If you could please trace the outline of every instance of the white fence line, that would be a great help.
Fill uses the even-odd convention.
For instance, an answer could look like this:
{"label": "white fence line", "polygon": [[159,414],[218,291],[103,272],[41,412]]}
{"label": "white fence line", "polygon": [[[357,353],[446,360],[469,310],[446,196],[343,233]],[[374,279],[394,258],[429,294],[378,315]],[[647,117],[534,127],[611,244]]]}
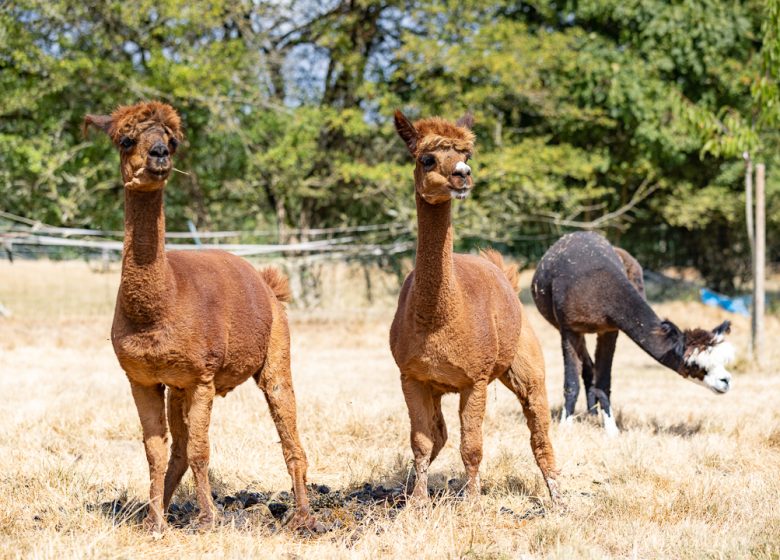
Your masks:
{"label": "white fence line", "polygon": [[[6,230],[15,233],[29,233],[55,235],[66,237],[79,236],[96,237],[124,237],[124,231],[116,230],[100,230],[81,228],[69,228],[52,226],[0,210],[0,217],[17,224],[24,224],[20,226],[12,226]],[[403,232],[409,230],[409,225],[401,222],[327,228],[284,228],[282,232],[286,235],[306,236],[308,237],[325,235],[372,232],[399,230]],[[235,237],[262,237],[275,236],[279,234],[280,230],[228,230],[226,231],[202,232],[198,231],[196,236],[202,239],[213,239]],[[193,239],[193,232],[166,232],[165,239]]]}
{"label": "white fence line", "polygon": [[[195,243],[165,243],[166,250],[193,250],[216,249],[223,250],[242,256],[255,256],[277,254],[284,254],[294,258],[315,259],[320,257],[324,259],[390,255],[408,251],[414,248],[414,242],[398,238],[411,231],[408,226],[398,223],[391,223],[351,227],[286,230],[286,234],[295,232],[309,236],[329,235],[328,239],[315,239],[310,241],[286,243],[203,243],[199,240],[259,236],[273,232],[244,231],[194,232],[166,232],[166,239],[191,240]],[[101,252],[104,259],[123,251],[123,241],[115,239],[81,239],[85,237],[123,237],[124,232],[94,230],[90,229],[55,227],[1,211],[0,218],[10,221],[13,225],[5,228],[0,227],[0,249],[4,249],[9,258],[13,257],[14,247],[69,248]],[[374,233],[368,238],[363,237],[363,233]]]}

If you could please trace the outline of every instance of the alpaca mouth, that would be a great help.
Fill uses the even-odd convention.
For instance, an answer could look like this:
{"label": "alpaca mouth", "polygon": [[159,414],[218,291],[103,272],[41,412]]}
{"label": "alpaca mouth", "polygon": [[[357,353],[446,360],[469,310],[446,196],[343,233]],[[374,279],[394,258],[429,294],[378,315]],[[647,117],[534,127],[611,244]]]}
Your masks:
{"label": "alpaca mouth", "polygon": [[468,195],[471,189],[468,187],[457,189],[459,188],[450,187],[451,197],[460,200],[464,200]]}
{"label": "alpaca mouth", "polygon": [[167,177],[171,170],[168,168],[155,169],[147,167],[145,172],[152,177],[159,179],[163,179],[163,178]]}

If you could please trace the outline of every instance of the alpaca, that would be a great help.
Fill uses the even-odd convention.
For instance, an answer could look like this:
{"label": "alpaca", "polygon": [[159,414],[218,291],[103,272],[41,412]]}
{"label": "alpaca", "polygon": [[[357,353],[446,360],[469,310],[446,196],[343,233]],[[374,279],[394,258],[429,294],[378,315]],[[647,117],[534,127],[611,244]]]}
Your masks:
{"label": "alpaca", "polygon": [[526,318],[517,296],[518,276],[516,267],[505,265],[498,252],[486,251],[480,256],[453,254],[453,232],[451,224],[451,200],[466,198],[473,185],[470,166],[466,163],[473,149],[472,117],[467,115],[454,124],[437,117],[411,122],[399,111],[395,112],[395,127],[415,161],[415,191],[418,225],[418,238],[415,268],[404,281],[390,333],[390,346],[401,375],[401,383],[410,419],[416,478],[412,498],[428,500],[428,469],[446,442],[447,431],[441,409],[441,398],[445,393],[460,394],[461,454],[467,475],[466,493],[472,497],[480,495],[479,467],[482,457],[482,430],[488,384],[497,378],[515,394],[520,401],[530,430],[532,450],[554,503],[560,499],[554,453],[548,434],[550,416],[545,385],[544,361],[538,341]]}
{"label": "alpaca", "polygon": [[[214,512],[208,475],[210,414],[215,395],[223,396],[252,376],[264,393],[279,435],[287,468],[292,479],[296,503],[292,526],[314,528],[317,523],[309,512],[306,484],[307,461],[297,433],[295,401],[290,368],[290,342],[284,303],[290,300],[287,278],[273,268],[258,272],[245,260],[223,251],[165,251],[165,223],[162,194],[172,167],[172,158],[182,137],[180,117],[171,106],[155,101],[117,108],[111,115],[86,115],[83,129],[93,126],[106,132],[120,153],[120,166],[125,188],[125,232],[121,277],[110,338],[120,364],[127,374],[142,426],[143,439],[150,471],[150,504],[144,527],[156,533],[165,529],[164,514],[184,473],[190,466],[194,476],[199,509],[198,526],[206,528],[214,523]],[[172,439],[170,461],[166,425],[166,415]],[[166,413],[165,387],[168,391]]]}
{"label": "alpaca", "polygon": [[[731,328],[728,320],[711,331],[696,329],[682,331],[670,321],[659,319],[645,300],[641,265],[624,250],[612,247],[601,235],[593,232],[578,232],[563,236],[542,257],[532,281],[532,295],[538,309],[548,322],[560,330],[564,363],[564,405],[560,422],[571,421],[579,391],[579,374],[583,376],[589,412],[594,413],[597,401],[602,411],[604,427],[609,436],[619,433],[610,405],[611,369],[618,334],[621,330],[658,362],[690,380],[701,384],[720,394],[729,391],[732,376],[724,367],[734,358],[734,348],[724,338]],[[585,333],[598,333],[595,365],[588,353],[584,337]]]}

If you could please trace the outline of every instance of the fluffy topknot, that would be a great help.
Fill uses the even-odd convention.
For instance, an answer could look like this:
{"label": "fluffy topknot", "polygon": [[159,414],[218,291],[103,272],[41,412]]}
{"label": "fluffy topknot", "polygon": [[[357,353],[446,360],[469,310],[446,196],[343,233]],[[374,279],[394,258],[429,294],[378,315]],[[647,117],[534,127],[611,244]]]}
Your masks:
{"label": "fluffy topknot", "polygon": [[470,129],[456,124],[439,117],[432,117],[415,121],[414,126],[418,133],[420,138],[417,144],[417,155],[427,151],[432,151],[451,148],[463,152],[472,152],[474,147],[475,135]]}
{"label": "fluffy topknot", "polygon": [[123,135],[135,138],[144,130],[155,124],[159,124],[166,128],[175,138],[182,141],[183,135],[181,127],[181,120],[175,109],[169,105],[158,101],[149,101],[127,106],[120,106],[109,115],[95,115],[89,114],[84,117],[83,130],[85,137],[89,127],[93,126],[107,133],[114,144],[118,144]]}
{"label": "fluffy topknot", "polygon": [[157,123],[161,124],[169,130],[172,135],[178,139],[182,139],[181,120],[176,110],[170,105],[157,101],[143,102],[128,106],[120,106],[111,113],[111,125],[107,133],[116,144],[122,136],[129,136],[134,137],[151,124]]}

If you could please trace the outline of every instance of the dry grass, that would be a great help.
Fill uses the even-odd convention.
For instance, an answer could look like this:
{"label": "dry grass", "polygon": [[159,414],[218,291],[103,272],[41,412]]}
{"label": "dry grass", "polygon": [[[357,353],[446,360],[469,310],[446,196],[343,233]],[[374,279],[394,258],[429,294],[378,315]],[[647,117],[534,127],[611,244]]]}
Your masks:
{"label": "dry grass", "polygon": [[[780,378],[772,365],[766,373],[755,373],[743,363],[732,393],[720,398],[664,370],[622,336],[616,357],[613,401],[623,433],[609,441],[589,417],[565,430],[554,425],[552,436],[562,469],[568,512],[542,511],[548,502],[528,445],[528,432],[515,399],[497,383],[491,390],[485,426],[485,457],[482,468],[486,491],[478,504],[463,503],[448,494],[428,509],[396,509],[383,505],[341,504],[327,513],[342,526],[320,537],[305,537],[280,529],[267,516],[239,527],[229,524],[201,535],[174,528],[158,541],[142,533],[135,523],[105,514],[100,505],[115,499],[143,500],[147,494],[147,470],[138,421],[125,378],[115,360],[108,338],[118,273],[92,274],[84,263],[0,263],[0,301],[15,313],[0,322],[0,555],[4,557],[144,557],[201,556],[405,558],[631,557],[642,558],[777,558],[780,554],[780,408]],[[293,364],[302,436],[310,461],[309,481],[347,491],[369,483],[399,484],[409,473],[408,419],[386,336],[393,309],[386,298],[368,308],[355,299],[332,297],[330,308],[313,314],[292,310]],[[260,392],[249,382],[215,404],[212,427],[212,480],[220,495],[243,490],[270,492],[288,490],[289,484],[273,425]],[[462,479],[455,397],[443,402],[451,439],[433,468],[433,485],[443,489],[451,478]],[[557,411],[561,404],[562,368],[557,335],[530,306],[527,311],[543,343],[548,366],[548,392]],[[658,305],[659,312],[685,325],[715,326],[722,318],[720,312],[694,303]],[[733,338],[742,352],[747,340],[747,321],[736,319]],[[192,498],[189,474],[177,500]],[[768,334],[780,334],[780,324],[772,317]],[[776,363],[780,348],[772,348],[771,365]]]}

